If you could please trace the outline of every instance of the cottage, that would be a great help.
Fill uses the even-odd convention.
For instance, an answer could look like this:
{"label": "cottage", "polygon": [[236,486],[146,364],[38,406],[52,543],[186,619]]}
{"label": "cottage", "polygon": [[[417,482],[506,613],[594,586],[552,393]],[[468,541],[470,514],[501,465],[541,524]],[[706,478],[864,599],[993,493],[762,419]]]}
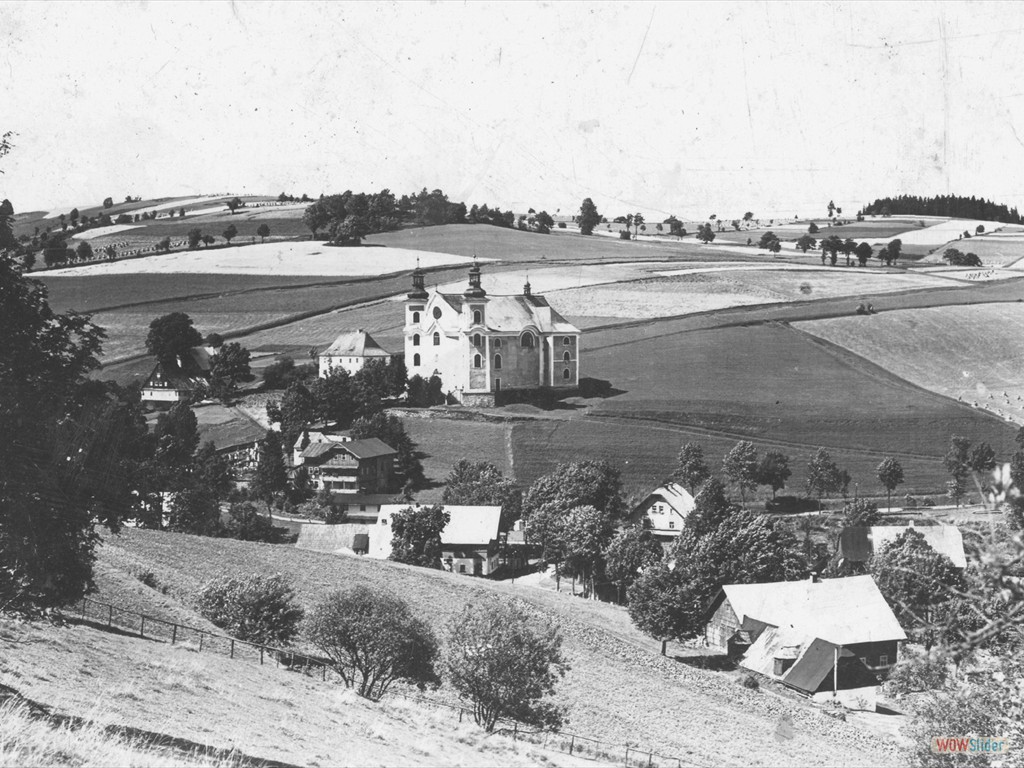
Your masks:
{"label": "cottage", "polygon": [[330,346],[318,355],[319,376],[325,379],[335,368],[341,368],[353,375],[370,360],[380,360],[386,363],[391,359],[392,355],[384,349],[363,329],[340,334]]}
{"label": "cottage", "polygon": [[665,546],[674,542],[682,530],[684,521],[695,505],[694,498],[685,488],[674,482],[668,482],[652,491],[634,506],[627,519],[628,525],[641,525],[651,531],[653,536]]}
{"label": "cottage", "polygon": [[418,267],[413,274],[413,287],[408,296],[405,311],[405,359],[409,374],[429,378],[438,376],[449,394],[463,404],[492,405],[500,391],[549,388],[570,389],[579,386],[579,349],[580,331],[554,310],[543,296],[533,294],[528,280],[520,296],[489,296],[482,287],[480,267],[474,262],[469,271],[469,287],[461,294],[442,293],[434,289],[428,292],[424,286],[424,274]]}
{"label": "cottage", "polygon": [[897,661],[899,644],[908,639],[870,575],[836,579],[724,586],[708,610],[705,638],[709,645],[742,658],[739,665],[778,681],[817,700],[838,699],[848,706],[873,709],[880,680]]}
{"label": "cottage", "polygon": [[149,376],[143,384],[141,397],[142,401],[171,403],[190,400],[196,392],[204,390],[210,379],[210,358],[216,353],[216,349],[210,346],[197,346],[170,362],[158,362]]}
{"label": "cottage", "polygon": [[383,494],[392,490],[394,461],[397,455],[395,450],[377,438],[358,440],[335,441],[327,439],[320,441],[309,441],[301,451],[294,452],[295,467],[306,467],[311,483],[316,489],[348,494]]}
{"label": "cottage", "polygon": [[[470,506],[448,505],[444,507],[450,516],[449,522],[441,534],[442,551],[441,564],[444,569],[456,573],[480,576],[490,575],[498,568],[501,538],[499,531],[501,512],[501,506]],[[374,530],[370,534],[370,556],[379,559],[387,559],[391,553],[391,521],[394,514],[408,508],[409,504],[391,504],[382,507]]]}
{"label": "cottage", "polygon": [[966,559],[961,532],[954,525],[936,525],[916,526],[911,524],[907,526],[846,527],[842,530],[839,537],[835,559],[837,566],[851,570],[863,569],[874,554],[886,545],[908,530],[914,530],[923,536],[927,544],[938,553],[947,556],[956,568],[966,568]]}

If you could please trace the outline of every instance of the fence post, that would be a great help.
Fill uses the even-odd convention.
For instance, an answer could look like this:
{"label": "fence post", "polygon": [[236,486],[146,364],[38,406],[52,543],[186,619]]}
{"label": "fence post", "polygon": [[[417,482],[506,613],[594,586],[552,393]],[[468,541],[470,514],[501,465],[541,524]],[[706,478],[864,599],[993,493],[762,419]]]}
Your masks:
{"label": "fence post", "polygon": [[230,649],[230,658],[233,659],[234,653],[235,643],[234,639],[231,640]]}
{"label": "fence post", "polygon": [[569,748],[569,756],[573,755],[574,749],[574,743],[575,737],[576,736],[572,735]]}
{"label": "fence post", "polygon": [[112,623],[113,607],[112,605],[108,605],[108,628],[112,628]]}
{"label": "fence post", "polygon": [[201,632],[200,635],[199,652],[202,652],[203,648],[203,644],[205,635],[206,634]]}
{"label": "fence post", "polygon": [[176,641],[176,634],[178,625],[173,623],[172,628],[172,633],[171,644],[174,645]]}
{"label": "fence post", "polygon": [[326,665],[322,665],[322,681],[326,683],[326,669],[327,669]]}
{"label": "fence post", "polygon": [[144,632],[145,619],[145,615],[141,615],[140,632],[140,637],[145,637]]}
{"label": "fence post", "polygon": [[260,664],[263,665],[264,663],[264,647],[260,645]]}
{"label": "fence post", "polygon": [[515,740],[517,739],[518,731],[518,722],[517,720],[514,724],[513,739]]}
{"label": "fence post", "polygon": [[648,768],[651,768],[652,766],[653,757],[653,753],[649,753]]}
{"label": "fence post", "polygon": [[629,753],[629,747],[630,746],[626,745],[625,750],[625,758],[624,765],[628,767]]}
{"label": "fence post", "polygon": [[83,597],[82,603],[81,614],[82,619],[84,620],[86,613],[86,598]]}

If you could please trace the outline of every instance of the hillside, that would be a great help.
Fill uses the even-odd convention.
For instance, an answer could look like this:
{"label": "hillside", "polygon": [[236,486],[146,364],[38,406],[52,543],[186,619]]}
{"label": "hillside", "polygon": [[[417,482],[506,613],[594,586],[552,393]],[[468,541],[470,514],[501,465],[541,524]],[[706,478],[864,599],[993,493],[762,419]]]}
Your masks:
{"label": "hillside", "polygon": [[[385,562],[302,551],[286,546],[264,545],[128,529],[122,535],[109,538],[99,552],[100,562],[112,568],[151,573],[150,582],[184,604],[200,582],[219,573],[281,573],[290,579],[303,603],[309,607],[321,594],[344,585],[364,583],[387,587],[401,594],[438,632],[466,603],[477,604],[484,599],[522,597],[539,617],[555,621],[565,636],[565,649],[572,668],[560,686],[558,700],[568,707],[571,731],[693,760],[697,765],[895,765],[899,759],[896,745],[874,730],[877,716],[851,715],[848,722],[839,722],[803,701],[774,690],[750,691],[738,685],[730,674],[707,671],[657,655],[658,644],[634,630],[624,609],[518,585],[489,582]],[[792,721],[794,733],[781,750],[775,735],[781,721]],[[103,586],[97,598],[120,601],[116,588]]]}

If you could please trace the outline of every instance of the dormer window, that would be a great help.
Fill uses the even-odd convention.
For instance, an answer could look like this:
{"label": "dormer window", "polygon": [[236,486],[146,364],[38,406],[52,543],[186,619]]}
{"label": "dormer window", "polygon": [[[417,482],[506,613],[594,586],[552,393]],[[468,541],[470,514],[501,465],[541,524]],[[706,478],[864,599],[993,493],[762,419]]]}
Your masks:
{"label": "dormer window", "polygon": [[473,324],[478,325],[482,324],[482,310],[473,310]]}

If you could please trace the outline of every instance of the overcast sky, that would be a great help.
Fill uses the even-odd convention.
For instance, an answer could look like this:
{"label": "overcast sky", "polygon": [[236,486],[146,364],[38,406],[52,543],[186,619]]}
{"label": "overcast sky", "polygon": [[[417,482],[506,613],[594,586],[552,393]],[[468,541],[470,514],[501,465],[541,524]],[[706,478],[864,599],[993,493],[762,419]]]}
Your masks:
{"label": "overcast sky", "polygon": [[18,211],[97,203],[105,197],[246,193],[308,193],[443,188],[452,199],[522,209],[575,210],[586,195],[612,216],[630,210],[687,217],[822,213],[830,198],[852,210],[877,196],[893,193],[972,193],[1024,207],[1024,6],[1018,4],[878,3],[467,3],[0,3],[0,132],[15,130],[15,150],[3,161],[0,197],[9,197]]}

